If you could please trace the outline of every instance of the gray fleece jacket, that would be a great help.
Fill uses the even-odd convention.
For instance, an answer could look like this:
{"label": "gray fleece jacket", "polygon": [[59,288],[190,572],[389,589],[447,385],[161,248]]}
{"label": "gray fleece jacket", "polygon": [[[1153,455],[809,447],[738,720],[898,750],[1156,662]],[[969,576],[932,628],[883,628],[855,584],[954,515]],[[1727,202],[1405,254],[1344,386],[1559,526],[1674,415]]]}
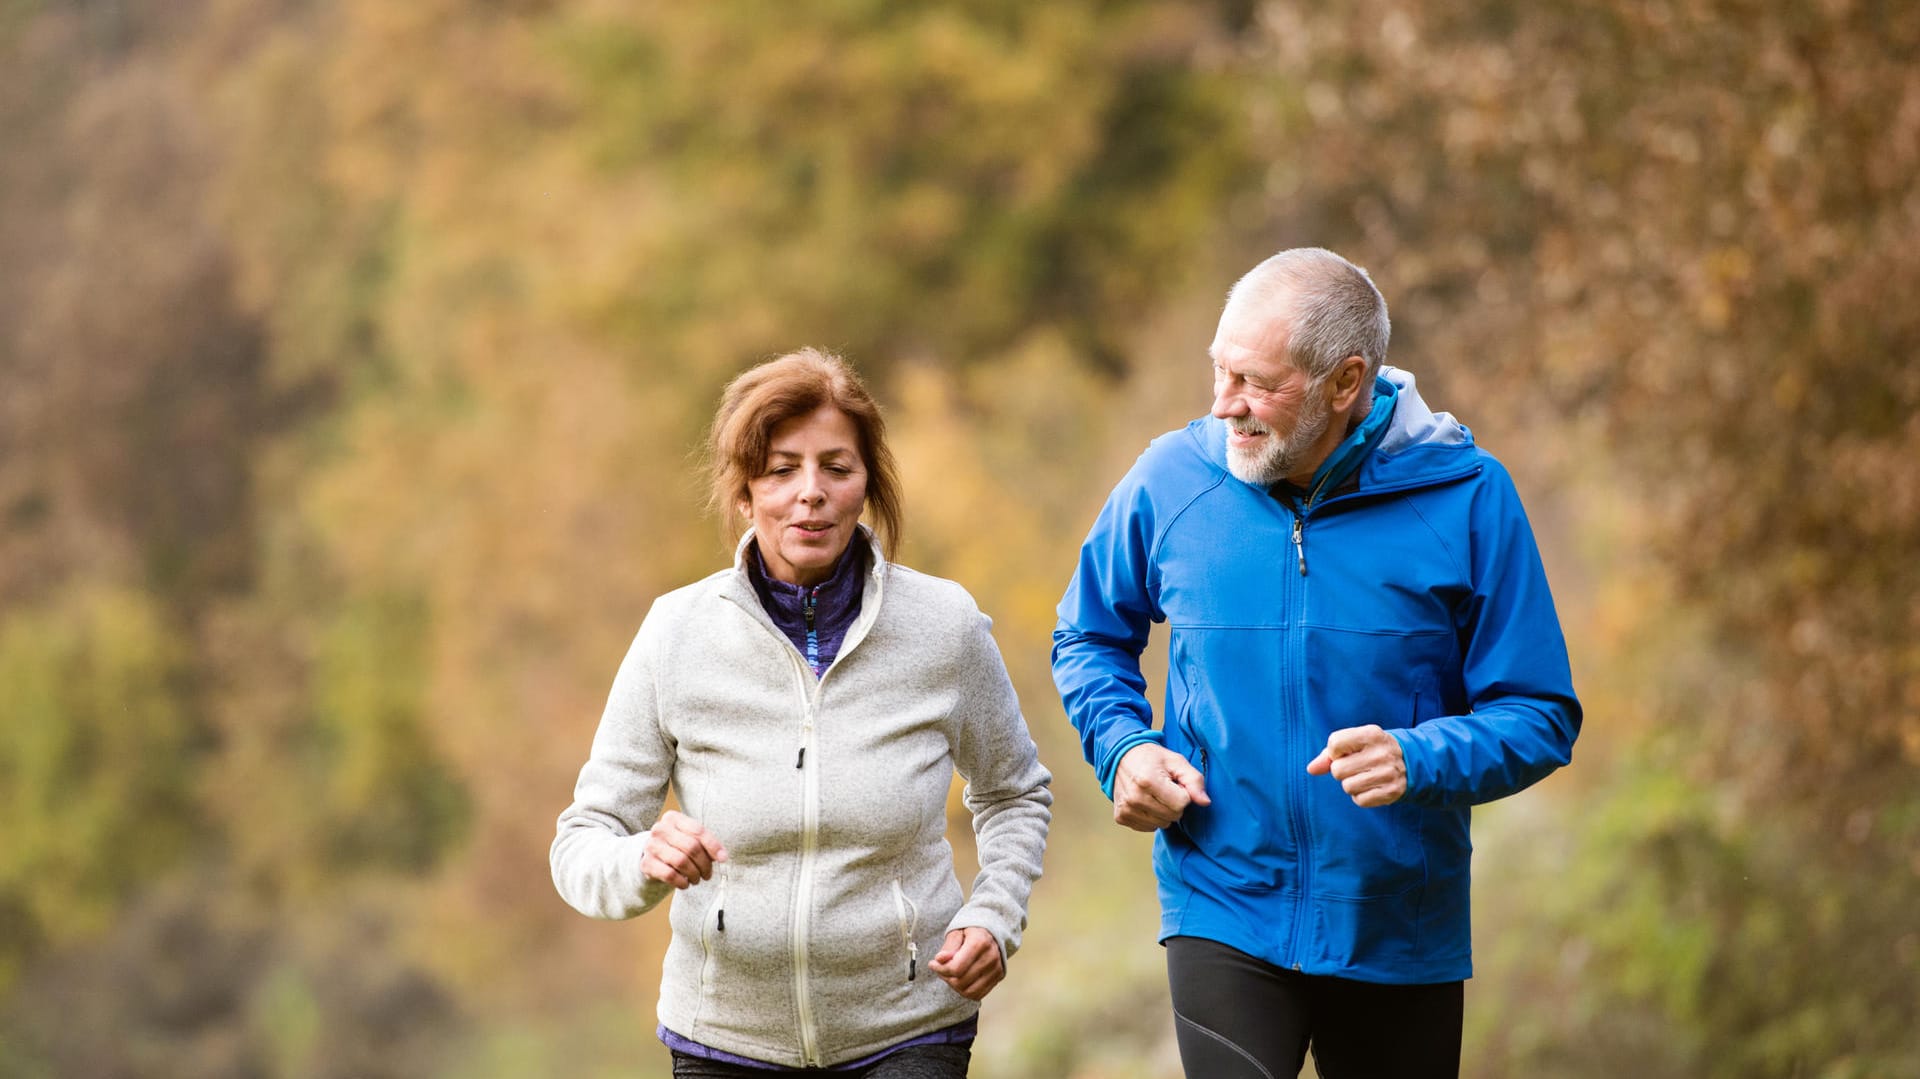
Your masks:
{"label": "gray fleece jacket", "polygon": [[[550,857],[554,884],[567,903],[591,917],[626,918],[646,912],[673,890],[641,875],[643,845],[671,784],[682,809],[719,837],[731,856],[710,880],[674,895],[658,1012],[665,1027],[705,1045],[795,1068],[841,1063],[961,1021],[978,1008],[925,969],[950,929],[977,925],[991,932],[1007,957],[1017,950],[1050,821],[1050,773],[1041,765],[986,618],[960,585],[888,563],[874,550],[858,617],[833,665],[818,680],[761,606],[744,569],[747,534],[731,568],[656,600],[616,677],[572,804],[560,817]],[[964,899],[945,837],[947,796],[955,770],[967,781],[963,802],[972,813],[980,870]],[[856,542],[874,543],[864,526]]]}

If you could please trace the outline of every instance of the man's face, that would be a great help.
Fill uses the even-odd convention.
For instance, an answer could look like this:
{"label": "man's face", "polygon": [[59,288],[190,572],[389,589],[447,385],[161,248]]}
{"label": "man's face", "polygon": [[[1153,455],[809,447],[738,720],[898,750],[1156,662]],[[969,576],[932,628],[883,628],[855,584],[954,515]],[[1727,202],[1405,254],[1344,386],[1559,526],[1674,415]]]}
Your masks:
{"label": "man's face", "polygon": [[1305,459],[1328,427],[1331,412],[1326,393],[1285,358],[1289,329],[1286,318],[1267,313],[1287,308],[1284,298],[1259,305],[1235,302],[1223,313],[1210,353],[1215,378],[1212,415],[1228,422],[1227,455],[1229,470],[1244,482],[1266,487],[1305,469],[1310,473]]}

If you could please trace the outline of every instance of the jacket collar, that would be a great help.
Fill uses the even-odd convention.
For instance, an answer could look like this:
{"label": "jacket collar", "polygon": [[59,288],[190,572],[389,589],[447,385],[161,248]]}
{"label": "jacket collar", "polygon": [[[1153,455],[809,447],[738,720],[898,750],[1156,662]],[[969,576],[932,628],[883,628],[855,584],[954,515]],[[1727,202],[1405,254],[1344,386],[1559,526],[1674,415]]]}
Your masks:
{"label": "jacket collar", "polygon": [[[1419,394],[1412,373],[1383,364],[1376,377],[1376,409],[1385,403],[1378,400],[1384,382],[1392,393],[1392,409],[1383,431],[1370,431],[1371,448],[1362,450],[1358,468],[1358,481],[1361,491],[1382,487],[1403,488],[1448,481],[1470,473],[1478,467],[1471,431],[1447,412],[1434,412]],[[1188,425],[1209,463],[1226,473],[1226,423],[1209,415]]]}
{"label": "jacket collar", "polygon": [[[843,658],[864,638],[878,617],[884,594],[884,585],[889,565],[871,528],[863,523],[858,525],[854,542],[866,543],[868,550],[868,567],[862,589],[861,612],[842,643],[840,654]],[[720,583],[720,596],[734,603],[785,640],[771,616],[762,605],[746,564],[755,534],[750,527],[737,543],[731,571],[724,574]]]}
{"label": "jacket collar", "polygon": [[[868,555],[867,581],[869,586],[881,577],[886,562],[877,539],[871,528],[863,522],[856,525],[856,534],[852,542],[866,544]],[[733,559],[734,575],[745,581],[748,575],[747,560],[756,537],[753,529],[749,527],[736,544]],[[747,589],[752,592],[750,582]]]}

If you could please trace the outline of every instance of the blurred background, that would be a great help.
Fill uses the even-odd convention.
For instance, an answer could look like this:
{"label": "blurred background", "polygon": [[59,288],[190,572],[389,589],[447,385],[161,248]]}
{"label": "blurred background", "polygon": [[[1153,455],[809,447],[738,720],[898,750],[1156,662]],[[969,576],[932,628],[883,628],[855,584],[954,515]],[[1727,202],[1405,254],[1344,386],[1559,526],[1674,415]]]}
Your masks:
{"label": "blurred background", "polygon": [[906,563],[965,583],[989,613],[1057,787],[1057,820],[1024,951],[987,1005],[974,1073],[986,1079],[1168,1079],[1176,1075],[1145,838],[1114,827],[1053,694],[1046,664],[1053,608],[1097,504],[1150,437],[1206,409],[1206,346],[1227,285],[1274,249],[1324,244],[1370,268],[1395,313],[1393,359],[1513,468],[1545,550],[1589,718],[1572,769],[1476,815],[1477,977],[1468,985],[1468,1076],[1915,1077],[1920,1063],[1920,10],[1905,0],[1111,0],[755,3],[606,0],[0,0],[0,1077],[664,1077],[652,1013],[665,918],[595,924],[562,906],[545,855],[620,657],[653,596],[725,564],[718,523],[702,515],[696,448],[720,386],[745,365],[806,343],[842,351],[877,384],[907,483]]}

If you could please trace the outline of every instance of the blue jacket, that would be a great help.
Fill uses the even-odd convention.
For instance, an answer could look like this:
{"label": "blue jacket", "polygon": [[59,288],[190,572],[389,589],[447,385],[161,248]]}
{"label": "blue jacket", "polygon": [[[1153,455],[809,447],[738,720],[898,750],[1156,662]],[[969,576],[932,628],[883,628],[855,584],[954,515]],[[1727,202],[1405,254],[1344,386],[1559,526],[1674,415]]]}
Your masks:
{"label": "blue jacket", "polygon": [[[1469,978],[1469,806],[1518,792],[1568,761],[1581,721],[1564,643],[1535,541],[1509,474],[1449,415],[1430,412],[1406,372],[1382,368],[1375,405],[1394,411],[1351,479],[1309,504],[1237,480],[1226,470],[1224,423],[1205,417],[1155,440],[1111,494],[1082,548],[1054,633],[1053,674],[1086,756],[1110,797],[1119,755],[1142,740],[1159,741],[1197,766],[1212,800],[1158,833],[1153,853],[1163,915],[1160,939],[1180,935],[1210,938],[1287,969],[1381,983],[1418,984]],[[1304,770],[1334,730],[1372,723],[1392,731],[1405,753],[1408,793],[1391,807],[1357,808],[1335,779]],[[1153,622],[1170,625],[1165,723],[1155,731],[1139,661]]]}

